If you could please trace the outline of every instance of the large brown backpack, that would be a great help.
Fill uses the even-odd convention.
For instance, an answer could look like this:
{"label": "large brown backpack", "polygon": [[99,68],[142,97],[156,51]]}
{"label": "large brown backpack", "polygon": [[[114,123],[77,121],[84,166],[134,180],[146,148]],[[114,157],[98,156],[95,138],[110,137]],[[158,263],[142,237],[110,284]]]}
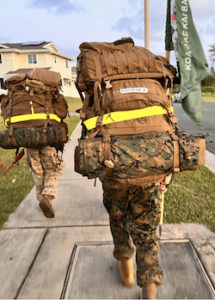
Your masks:
{"label": "large brown backpack", "polygon": [[13,129],[17,128],[36,127],[43,127],[45,134],[47,126],[62,126],[67,130],[67,125],[62,120],[67,117],[68,110],[68,106],[64,97],[58,92],[61,84],[61,77],[59,73],[42,69],[36,69],[28,74],[20,74],[12,77],[5,81],[5,85],[8,90],[7,96],[2,98],[1,103],[2,114],[5,124],[10,131],[11,137],[13,133]]}
{"label": "large brown backpack", "polygon": [[134,41],[130,38],[124,38],[112,43],[81,43],[80,48],[81,52],[78,57],[77,62],[77,80],[81,91],[84,91],[85,97],[83,106],[80,115],[87,129],[86,133],[88,138],[98,135],[108,136],[119,135],[136,134],[151,131],[158,131],[162,132],[166,131],[173,133],[177,124],[177,119],[172,112],[172,104],[171,93],[167,94],[167,89],[172,89],[176,71],[174,67],[170,65],[167,59],[153,54],[145,48],[134,46]]}
{"label": "large brown backpack", "polygon": [[[107,176],[132,183],[143,182],[154,182],[160,180],[166,175],[172,173],[177,173],[186,169],[193,170],[196,166],[205,164],[205,139],[198,136],[192,137],[189,133],[183,132],[177,127],[177,119],[173,111],[171,94],[176,73],[175,69],[166,58],[155,55],[143,47],[135,47],[132,38],[123,38],[112,43],[83,43],[79,46],[81,51],[77,60],[77,81],[79,90],[86,93],[80,115],[83,122],[83,133],[75,152],[75,171],[89,178],[102,177]],[[166,164],[169,158],[170,165]]]}

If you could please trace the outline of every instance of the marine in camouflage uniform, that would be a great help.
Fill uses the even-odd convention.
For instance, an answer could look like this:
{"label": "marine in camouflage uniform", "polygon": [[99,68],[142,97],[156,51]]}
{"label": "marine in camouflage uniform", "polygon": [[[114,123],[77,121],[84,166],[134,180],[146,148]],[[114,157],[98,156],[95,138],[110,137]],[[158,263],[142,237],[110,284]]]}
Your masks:
{"label": "marine in camouflage uniform", "polygon": [[137,279],[137,284],[141,287],[146,283],[154,283],[161,286],[163,277],[161,268],[159,264],[160,248],[160,244],[159,239],[156,235],[156,229],[160,222],[161,210],[161,199],[160,182],[134,185],[128,184],[120,180],[117,181],[106,177],[102,182],[104,192],[103,197],[104,205],[109,213],[111,233],[112,233],[114,244],[114,257],[118,260],[128,260],[134,255],[134,244],[136,247]]}
{"label": "marine in camouflage uniform", "polygon": [[40,149],[35,149],[25,148],[25,152],[27,157],[27,163],[31,169],[36,188],[36,193],[38,201],[40,201],[40,207],[46,217],[50,218],[54,218],[54,212],[52,208],[52,201],[57,195],[57,186],[61,175],[61,171],[65,165],[63,160],[61,158],[59,152],[56,152],[56,148],[47,146]]}
{"label": "marine in camouflage uniform", "polygon": [[[119,270],[123,285],[130,286],[134,284],[132,257],[134,253],[134,244],[136,247],[137,279],[137,284],[142,287],[143,297],[153,299],[156,297],[156,287],[162,284],[163,276],[161,268],[159,264],[160,248],[159,238],[155,234],[160,221],[162,200],[161,193],[165,193],[167,187],[171,181],[174,164],[174,150],[173,137],[175,141],[178,136],[180,170],[182,171],[195,169],[198,166],[200,158],[200,141],[198,135],[191,135],[186,132],[181,131],[177,131],[177,135],[171,136],[165,132],[148,132],[133,136],[111,137],[111,155],[109,160],[105,160],[105,144],[102,137],[79,140],[79,145],[76,149],[76,171],[84,176],[91,178],[100,177],[103,187],[103,200],[110,217],[110,226],[114,244],[114,256],[119,262]],[[107,167],[111,166],[112,162],[111,177],[106,177],[107,171]],[[205,143],[203,137],[201,142]]]}

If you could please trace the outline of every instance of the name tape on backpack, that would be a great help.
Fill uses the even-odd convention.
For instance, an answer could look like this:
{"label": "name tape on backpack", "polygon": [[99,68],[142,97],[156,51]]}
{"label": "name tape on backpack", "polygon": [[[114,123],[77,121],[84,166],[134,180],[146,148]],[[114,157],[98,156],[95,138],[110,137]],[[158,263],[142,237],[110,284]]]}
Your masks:
{"label": "name tape on backpack", "polygon": [[120,93],[124,94],[127,93],[148,93],[148,88],[144,88],[138,87],[136,88],[132,88],[120,89]]}

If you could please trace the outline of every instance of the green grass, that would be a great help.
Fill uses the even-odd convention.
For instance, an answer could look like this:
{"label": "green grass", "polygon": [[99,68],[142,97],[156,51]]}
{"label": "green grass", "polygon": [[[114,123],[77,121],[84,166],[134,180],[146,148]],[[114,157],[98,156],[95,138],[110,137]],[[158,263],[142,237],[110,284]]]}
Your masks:
{"label": "green grass", "polygon": [[82,102],[80,98],[65,97],[69,106],[69,112],[74,112],[78,109],[82,107]]}
{"label": "green grass", "polygon": [[70,136],[77,125],[79,123],[80,119],[78,116],[70,116],[70,118],[67,117],[66,122],[68,126],[68,135]]}
{"label": "green grass", "polygon": [[[27,165],[25,156],[20,160],[19,165],[12,166],[14,167],[4,176],[0,173],[0,229],[3,225],[6,220],[7,220],[9,216],[18,206],[27,195],[30,191],[34,185],[34,183],[31,172]],[[0,153],[5,166],[7,168],[10,166],[14,159],[15,154],[15,150],[7,150],[0,148]],[[64,121],[68,124],[69,132],[70,136],[79,121],[79,117],[72,116]],[[5,129],[3,122],[3,118],[0,118],[0,131]],[[15,180],[14,184],[11,182]]]}
{"label": "green grass", "polygon": [[203,95],[202,98],[204,102],[210,102],[215,103],[215,96],[211,97],[213,96],[207,95]]}
{"label": "green grass", "polygon": [[[34,184],[31,172],[27,166],[25,156],[20,160],[19,165],[15,165],[4,177],[0,172],[0,208],[1,206],[0,213],[0,228],[2,227],[4,222],[8,219],[9,215],[15,210],[20,203],[30,191]],[[6,168],[7,169],[11,164],[14,159],[15,154],[15,150],[7,150],[1,149],[0,151],[2,159]],[[15,181],[13,184],[12,180]]]}
{"label": "green grass", "polygon": [[170,187],[165,195],[164,219],[164,223],[195,223],[204,224],[208,226],[211,230],[215,232],[215,184],[214,186],[215,178],[215,174],[206,167],[198,167],[196,171],[187,171],[177,174],[174,179],[173,183]]}

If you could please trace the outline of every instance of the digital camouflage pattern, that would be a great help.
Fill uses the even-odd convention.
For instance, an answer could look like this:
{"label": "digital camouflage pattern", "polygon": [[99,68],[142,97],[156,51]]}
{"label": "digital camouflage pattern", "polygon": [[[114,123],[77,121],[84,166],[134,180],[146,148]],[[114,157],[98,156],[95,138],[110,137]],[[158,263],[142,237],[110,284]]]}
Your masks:
{"label": "digital camouflage pattern", "polygon": [[27,158],[27,162],[32,172],[33,178],[35,183],[37,199],[42,202],[44,195],[48,195],[54,198],[57,196],[57,186],[61,175],[61,171],[65,164],[61,158],[59,153],[53,148],[48,146],[41,149],[29,149],[25,148],[26,158]]}
{"label": "digital camouflage pattern", "polygon": [[[181,171],[191,170],[195,170],[199,164],[199,148],[198,139],[201,138],[196,134],[188,134],[187,132],[183,131],[179,131],[178,134],[177,134],[180,140],[179,142],[180,152],[180,167]],[[202,138],[206,139],[204,138],[206,137],[201,137]]]}
{"label": "digital camouflage pattern", "polygon": [[[172,139],[168,133],[164,132],[157,132],[153,131],[137,135],[125,136],[115,136],[111,137],[111,154],[114,167],[112,170],[112,178],[122,178],[120,179],[143,177],[159,174],[164,175],[173,169],[174,148]],[[104,164],[105,150],[102,138],[97,137],[92,139],[79,139],[79,145],[76,149],[75,162],[75,171],[89,178],[101,177],[106,175],[106,167]],[[180,131],[177,134],[181,140],[179,141],[180,161],[180,167],[181,171],[192,170],[198,166],[199,156],[199,146],[198,142],[199,138],[197,135],[191,135],[185,132]]]}
{"label": "digital camouflage pattern", "polygon": [[114,256],[117,260],[128,259],[132,257],[134,253],[134,247],[131,241],[131,238],[136,248],[137,278],[137,283],[141,288],[144,282],[155,282],[158,286],[162,284],[163,277],[161,268],[159,264],[160,248],[160,241],[156,234],[156,229],[160,222],[161,208],[161,202],[160,183],[158,182],[151,184],[142,184],[141,186],[118,183],[110,178],[105,178],[102,183],[104,192],[103,197],[104,204],[110,216],[110,226],[114,244]]}
{"label": "digital camouflage pattern", "polygon": [[11,138],[9,135],[9,130],[3,131],[0,132],[0,147],[6,149],[15,149],[21,147],[32,148],[36,149],[41,148],[47,146],[55,147],[60,150],[62,149],[67,139],[65,128],[61,127],[48,126],[46,135],[43,132],[43,127],[25,128],[19,128],[13,129],[13,135]]}

